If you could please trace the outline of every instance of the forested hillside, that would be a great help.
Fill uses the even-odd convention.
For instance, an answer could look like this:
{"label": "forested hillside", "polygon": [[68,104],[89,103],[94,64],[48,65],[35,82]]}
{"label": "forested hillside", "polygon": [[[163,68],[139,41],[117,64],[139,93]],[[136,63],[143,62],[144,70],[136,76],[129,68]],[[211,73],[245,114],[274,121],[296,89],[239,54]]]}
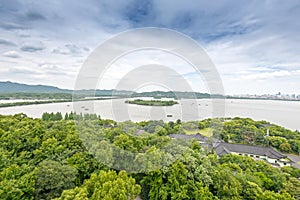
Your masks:
{"label": "forested hillside", "polygon": [[0,93],[70,93],[73,91],[69,90],[61,89],[57,87],[42,85],[32,85],[17,83],[16,83],[8,81],[6,82],[0,82]]}
{"label": "forested hillside", "polygon": [[[128,122],[117,123],[111,120],[105,120],[96,115],[77,115],[73,113],[63,116],[59,113],[48,113],[43,115],[43,119],[32,119],[23,114],[12,116],[0,116],[0,199],[14,200],[27,199],[85,200],[89,199],[122,200],[133,199],[138,196],[145,200],[194,199],[252,199],[287,200],[300,198],[300,171],[291,167],[276,168],[262,161],[256,161],[248,157],[233,155],[228,155],[218,158],[215,154],[200,146],[198,142],[191,142],[182,155],[175,161],[168,165],[150,172],[129,173],[125,171],[113,169],[98,160],[99,156],[96,151],[89,153],[93,146],[99,144],[112,144],[120,149],[134,152],[137,157],[133,159],[137,162],[130,164],[135,165],[144,154],[157,156],[164,155],[163,148],[172,140],[167,135],[171,133],[176,133],[197,127],[200,130],[208,127],[208,123],[212,123],[217,130],[218,122],[207,120],[200,122],[183,123],[179,120],[175,122],[165,123],[161,121],[152,121],[136,123]],[[245,138],[237,131],[242,125],[242,118],[226,121],[224,131],[213,133],[225,138],[230,135],[229,140],[240,142]],[[273,129],[269,131],[272,137],[284,137],[278,135],[281,130]],[[93,143],[83,140],[89,136],[93,139]],[[80,119],[79,123],[75,124],[74,119]],[[98,129],[88,128],[91,124]],[[119,160],[114,160],[112,164],[117,164]],[[295,133],[288,132],[291,138]],[[82,138],[82,132],[87,134]],[[264,128],[260,131],[264,133]]]}

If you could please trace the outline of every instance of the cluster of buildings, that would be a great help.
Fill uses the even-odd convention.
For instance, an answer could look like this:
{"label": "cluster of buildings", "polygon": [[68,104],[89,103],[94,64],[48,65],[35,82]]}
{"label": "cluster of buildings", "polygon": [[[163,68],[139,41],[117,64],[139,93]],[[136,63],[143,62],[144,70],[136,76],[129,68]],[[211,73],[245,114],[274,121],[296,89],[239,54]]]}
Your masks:
{"label": "cluster of buildings", "polygon": [[231,143],[227,143],[217,139],[214,139],[206,137],[200,134],[193,135],[177,134],[172,134],[168,135],[173,139],[180,139],[187,140],[194,139],[198,141],[201,145],[201,146],[209,148],[210,150],[214,150],[218,156],[229,154],[248,156],[256,160],[263,160],[273,165],[278,167],[289,166],[293,166],[294,162],[287,158],[287,157],[276,150],[270,147],[259,146],[253,145],[235,144]]}
{"label": "cluster of buildings", "polygon": [[284,94],[280,92],[276,94],[261,94],[263,95],[251,94],[235,95],[232,97],[243,98],[248,98],[252,99],[250,98],[257,99],[266,99],[283,100],[300,100],[300,95],[292,94]]}

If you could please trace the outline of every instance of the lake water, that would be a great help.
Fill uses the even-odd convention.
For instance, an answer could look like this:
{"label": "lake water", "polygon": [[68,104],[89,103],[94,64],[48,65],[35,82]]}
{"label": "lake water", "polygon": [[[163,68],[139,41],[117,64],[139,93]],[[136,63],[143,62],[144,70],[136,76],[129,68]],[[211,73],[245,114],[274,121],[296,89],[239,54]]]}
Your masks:
{"label": "lake water", "polygon": [[173,106],[163,107],[159,107],[143,106],[125,103],[125,99],[105,100],[87,101],[72,103],[60,103],[33,105],[0,108],[0,114],[9,115],[19,113],[24,113],[31,117],[41,117],[43,112],[61,112],[63,115],[67,112],[75,111],[78,113],[94,113],[99,114],[102,118],[113,119],[117,121],[133,120],[131,121],[157,120],[161,119],[165,121],[181,119],[181,120],[186,121],[204,119],[210,117],[249,117],[258,120],[266,120],[293,130],[300,130],[300,102],[292,101],[255,100],[243,100],[239,99],[229,100],[222,100],[200,99],[196,100],[190,99],[183,99],[178,102],[180,103]]}

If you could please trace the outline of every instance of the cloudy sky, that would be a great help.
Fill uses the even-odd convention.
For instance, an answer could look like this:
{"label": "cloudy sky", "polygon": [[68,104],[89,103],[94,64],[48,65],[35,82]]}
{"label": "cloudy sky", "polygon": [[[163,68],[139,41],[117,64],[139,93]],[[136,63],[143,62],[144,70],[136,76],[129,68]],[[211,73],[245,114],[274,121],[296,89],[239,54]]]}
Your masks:
{"label": "cloudy sky", "polygon": [[[269,0],[211,1],[187,0],[89,0],[85,1],[65,0],[47,0],[43,1],[25,0],[0,0],[0,81],[10,81],[31,84],[44,84],[56,86],[63,88],[73,88],[79,71],[84,62],[94,49],[106,40],[121,32],[135,28],[152,27],[159,27],[172,29],[185,34],[197,41],[204,49],[215,65],[220,74],[226,94],[254,93],[258,94],[283,92],[300,94],[300,2],[296,0],[284,1]],[[194,75],[189,64],[158,52],[137,52],[136,55],[130,55],[119,60],[108,72],[106,81],[100,88],[113,88],[126,72],[134,66],[149,64],[157,64],[158,60],[172,66],[187,79],[194,89],[200,91],[206,91],[202,87],[199,78]]]}

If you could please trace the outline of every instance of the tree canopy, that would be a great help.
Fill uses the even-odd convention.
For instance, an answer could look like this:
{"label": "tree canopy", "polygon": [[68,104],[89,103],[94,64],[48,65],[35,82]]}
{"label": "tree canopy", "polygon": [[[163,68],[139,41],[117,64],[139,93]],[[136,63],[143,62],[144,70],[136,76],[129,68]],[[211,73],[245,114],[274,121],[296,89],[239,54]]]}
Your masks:
{"label": "tree canopy", "polygon": [[[275,125],[269,127],[270,137],[266,137],[266,122],[256,122],[250,119],[225,119],[199,121],[186,123],[179,120],[175,122],[149,121],[135,123],[130,121],[117,123],[111,120],[102,119],[96,115],[82,115],[74,113],[70,113],[63,117],[60,113],[48,113],[41,119],[28,118],[24,113],[12,116],[0,116],[0,199],[24,199],[28,200],[37,199],[55,199],[59,200],[68,199],[108,199],[133,199],[139,196],[144,200],[152,200],[159,199],[163,200],[176,199],[180,200],[207,199],[278,199],[287,200],[300,198],[300,170],[292,167],[276,168],[263,161],[257,161],[249,157],[237,155],[226,155],[219,157],[214,153],[205,149],[195,140],[188,143],[176,143],[172,146],[172,140],[168,135],[174,133],[185,133],[186,130],[208,128],[212,123],[219,137],[227,137],[230,141],[243,143],[271,145],[280,150],[294,152],[298,151],[299,133],[287,130]],[[138,167],[145,167],[145,171],[134,173],[119,169],[123,167],[127,169]],[[121,152],[132,152],[129,157]],[[109,164],[120,167],[118,169],[112,168]],[[174,160],[170,159],[177,154],[180,155]],[[131,160],[133,162],[120,162],[122,160]],[[113,145],[117,150],[110,150]],[[220,125],[224,125],[224,129],[220,129]]]}

